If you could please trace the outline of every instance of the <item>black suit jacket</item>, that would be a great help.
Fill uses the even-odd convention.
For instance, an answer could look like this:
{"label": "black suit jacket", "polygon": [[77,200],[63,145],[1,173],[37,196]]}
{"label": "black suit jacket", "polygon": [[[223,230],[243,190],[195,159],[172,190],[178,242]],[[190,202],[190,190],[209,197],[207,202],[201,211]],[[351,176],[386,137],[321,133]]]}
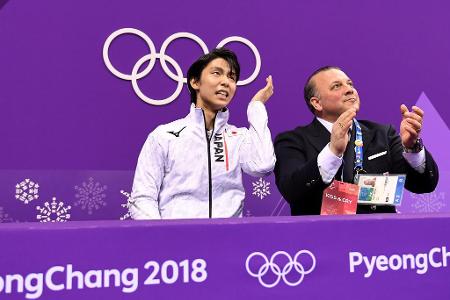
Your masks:
{"label": "black suit jacket", "polygon": [[[311,124],[278,135],[275,141],[275,151],[277,159],[275,168],[276,184],[284,198],[289,202],[292,215],[316,215],[320,214],[323,190],[329,185],[323,182],[317,164],[317,156],[330,141],[330,133],[315,117]],[[400,138],[392,126],[383,125],[368,121],[359,121],[362,130],[363,140],[363,168],[369,173],[382,174],[386,172],[393,174],[407,174],[405,188],[414,193],[420,193],[433,192],[438,182],[438,168],[430,153],[426,150],[426,167],[425,172],[421,174],[414,170],[403,157],[403,149]],[[357,213],[390,212],[395,212],[395,206],[382,206],[374,207],[367,205],[358,205]],[[384,151],[388,153],[371,160],[367,160],[370,156]],[[351,165],[354,161],[354,152],[352,156]],[[347,151],[352,147],[347,147]]]}

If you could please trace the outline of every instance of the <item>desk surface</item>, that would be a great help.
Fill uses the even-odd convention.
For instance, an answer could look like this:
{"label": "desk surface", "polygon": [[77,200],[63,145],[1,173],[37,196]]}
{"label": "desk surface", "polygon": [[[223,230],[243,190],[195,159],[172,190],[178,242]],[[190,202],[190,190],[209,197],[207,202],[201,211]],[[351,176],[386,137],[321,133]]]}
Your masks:
{"label": "desk surface", "polygon": [[384,215],[244,218],[240,219],[142,221],[98,221],[43,224],[33,223],[0,224],[1,255],[0,260],[0,298],[19,299],[122,299],[270,299],[276,298],[295,299],[302,297],[310,299],[379,299],[406,298],[411,299],[450,298],[449,281],[450,245],[450,214],[420,215]]}

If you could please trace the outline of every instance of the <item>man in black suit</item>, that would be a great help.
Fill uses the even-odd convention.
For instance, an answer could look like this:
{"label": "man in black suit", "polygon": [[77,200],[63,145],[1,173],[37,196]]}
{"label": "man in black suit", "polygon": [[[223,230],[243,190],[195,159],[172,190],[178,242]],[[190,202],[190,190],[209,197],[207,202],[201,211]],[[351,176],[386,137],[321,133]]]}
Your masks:
{"label": "man in black suit", "polygon": [[[357,131],[354,119],[360,107],[360,99],[351,79],[340,68],[327,66],[317,70],[309,77],[304,89],[304,95],[306,103],[315,116],[310,124],[278,135],[275,141],[275,151],[277,159],[275,170],[276,183],[283,197],[289,202],[292,215],[315,215],[320,214],[323,190],[335,179],[352,183],[359,164],[355,158],[355,136]],[[431,155],[424,147],[419,136],[423,125],[423,112],[418,106],[413,106],[410,112],[403,103],[400,108],[402,115],[399,136],[392,126],[383,125],[368,121],[358,121],[362,131],[363,149],[362,169],[369,174],[407,174],[405,188],[415,193],[425,193],[434,191],[438,181],[438,168]],[[358,205],[356,213],[368,213],[395,212],[395,206],[380,206]]]}

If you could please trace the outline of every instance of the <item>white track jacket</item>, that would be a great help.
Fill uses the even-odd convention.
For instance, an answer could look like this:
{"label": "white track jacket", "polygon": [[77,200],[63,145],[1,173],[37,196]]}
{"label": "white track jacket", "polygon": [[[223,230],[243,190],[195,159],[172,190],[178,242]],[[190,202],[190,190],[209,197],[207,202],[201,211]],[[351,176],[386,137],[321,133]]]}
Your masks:
{"label": "white track jacket", "polygon": [[135,174],[131,198],[130,212],[133,219],[150,219],[227,217],[242,216],[245,193],[242,181],[242,170],[251,175],[260,177],[270,174],[275,164],[275,158],[265,105],[259,101],[251,101],[247,110],[248,119],[250,124],[249,128],[238,128],[227,123],[229,116],[229,109],[217,113],[211,137],[209,138],[206,130],[203,110],[192,105],[189,114],[184,118],[157,127],[148,137],[140,153]]}

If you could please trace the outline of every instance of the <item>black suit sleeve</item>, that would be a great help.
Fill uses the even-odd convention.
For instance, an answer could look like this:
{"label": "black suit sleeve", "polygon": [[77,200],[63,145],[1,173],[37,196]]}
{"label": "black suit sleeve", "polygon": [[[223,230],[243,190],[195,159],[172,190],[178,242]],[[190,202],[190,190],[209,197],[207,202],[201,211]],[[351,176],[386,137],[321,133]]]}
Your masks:
{"label": "black suit sleeve", "polygon": [[278,136],[275,141],[275,151],[277,159],[275,170],[276,183],[278,188],[283,196],[290,203],[292,215],[316,214],[320,214],[321,202],[323,190],[329,185],[324,183],[319,172],[317,161],[317,157],[318,153],[304,146],[306,142],[303,137],[292,132],[288,132]]}

